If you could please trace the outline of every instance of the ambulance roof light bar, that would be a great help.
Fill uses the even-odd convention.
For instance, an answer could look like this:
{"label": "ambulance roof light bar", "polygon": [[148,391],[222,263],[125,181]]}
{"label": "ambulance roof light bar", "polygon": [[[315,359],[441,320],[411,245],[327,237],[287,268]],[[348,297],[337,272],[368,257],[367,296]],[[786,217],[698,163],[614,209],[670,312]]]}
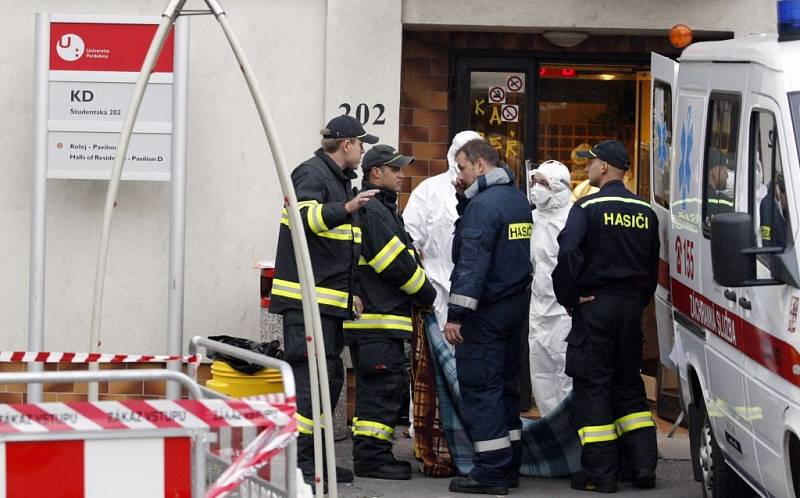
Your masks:
{"label": "ambulance roof light bar", "polygon": [[778,0],[777,5],[778,13],[777,11],[779,41],[800,40],[800,0]]}

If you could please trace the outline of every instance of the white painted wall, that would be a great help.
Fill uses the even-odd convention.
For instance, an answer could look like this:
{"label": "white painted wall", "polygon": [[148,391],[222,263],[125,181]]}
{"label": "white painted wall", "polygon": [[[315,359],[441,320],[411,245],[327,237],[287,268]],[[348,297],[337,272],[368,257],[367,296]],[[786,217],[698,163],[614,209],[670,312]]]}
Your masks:
{"label": "white painted wall", "polygon": [[679,23],[686,24],[697,31],[734,31],[736,35],[760,32],[774,32],[776,28],[776,0],[678,0],[671,2],[656,0],[563,0],[556,2],[545,0],[507,0],[500,2],[493,0],[403,0],[402,20],[404,24],[422,27],[445,25],[458,29],[480,28],[494,30],[511,29],[525,31],[541,31],[545,29],[578,29],[598,33],[613,34],[628,30],[636,32],[664,31]]}
{"label": "white painted wall", "polygon": [[[351,115],[355,115],[360,104],[366,104],[361,110],[368,109],[369,119],[364,126],[367,131],[379,136],[381,142],[397,147],[399,138],[400,70],[402,47],[401,1],[397,0],[328,0],[327,60],[326,69],[325,104],[326,116],[332,116],[344,112],[340,107],[344,102],[352,107]],[[384,106],[383,124],[374,124],[379,114],[378,105]]]}
{"label": "white painted wall", "polygon": [[[261,126],[235,60],[219,27],[211,16],[191,18],[190,48],[185,336],[225,333],[257,337],[259,315],[258,272],[252,268],[254,261],[274,256],[282,196]],[[21,2],[1,0],[3,42],[0,54],[0,189],[0,349],[25,349],[27,341],[27,311],[31,172],[34,12],[101,14],[160,15],[166,0],[84,0],[68,3],[52,0]],[[325,0],[297,0],[290,2],[264,2],[257,0],[230,0],[223,3],[261,82],[290,165],[298,163],[316,149],[323,118]],[[156,353],[165,351],[169,220],[169,184],[152,182],[126,182],[121,186],[111,239],[103,320],[103,350],[122,353]],[[48,180],[45,348],[49,350],[85,351],[91,316],[91,296],[106,187],[105,181]]]}
{"label": "white painted wall", "polygon": [[[593,27],[599,29],[663,30],[680,21],[698,29],[746,32],[772,29],[775,17],[773,0],[735,0],[679,1],[678,6],[652,0],[563,0],[555,4],[538,0],[508,0],[501,5],[490,0],[296,0],[290,1],[224,0],[229,18],[241,39],[262,84],[290,167],[307,158],[318,145],[318,130],[344,103],[369,105],[384,104],[386,124],[365,126],[385,143],[398,144],[402,25],[524,29],[538,27]],[[220,29],[212,17],[192,17],[190,35],[189,122],[185,336],[226,333],[255,338],[258,334],[258,272],[251,268],[256,260],[273,258],[282,197],[263,133],[241,75]],[[80,0],[72,3],[55,0],[0,0],[2,43],[0,47],[0,317],[0,351],[27,347],[28,268],[30,229],[34,12],[96,14],[159,15],[167,0]],[[103,321],[104,351],[120,353],[160,353],[166,348],[169,184],[128,181],[121,186],[111,239]],[[105,181],[49,180],[48,185],[45,350],[82,351],[86,347],[90,322],[93,279],[106,185]],[[200,0],[190,0],[190,7],[202,7]]]}

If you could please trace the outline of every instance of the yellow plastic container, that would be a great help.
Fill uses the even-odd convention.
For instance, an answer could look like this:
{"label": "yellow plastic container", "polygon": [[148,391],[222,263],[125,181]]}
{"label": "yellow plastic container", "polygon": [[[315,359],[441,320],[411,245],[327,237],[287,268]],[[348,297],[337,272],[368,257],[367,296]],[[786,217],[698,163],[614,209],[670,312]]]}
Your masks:
{"label": "yellow plastic container", "polygon": [[206,381],[206,387],[226,395],[236,398],[283,392],[282,378],[279,371],[275,369],[263,369],[251,375],[238,372],[223,361],[213,361],[211,368],[212,379]]}

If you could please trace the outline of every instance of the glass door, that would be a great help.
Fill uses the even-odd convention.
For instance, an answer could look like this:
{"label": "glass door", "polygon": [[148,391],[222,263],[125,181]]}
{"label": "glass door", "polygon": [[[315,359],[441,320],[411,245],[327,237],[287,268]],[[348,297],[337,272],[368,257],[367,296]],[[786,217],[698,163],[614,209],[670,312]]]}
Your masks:
{"label": "glass door", "polygon": [[498,152],[502,161],[506,163],[514,172],[518,186],[524,186],[524,171],[525,159],[533,156],[527,152],[535,149],[531,132],[533,119],[531,111],[532,94],[534,91],[532,66],[529,60],[517,59],[465,58],[458,59],[457,68],[457,78],[454,134],[464,130],[471,129],[481,134]]}

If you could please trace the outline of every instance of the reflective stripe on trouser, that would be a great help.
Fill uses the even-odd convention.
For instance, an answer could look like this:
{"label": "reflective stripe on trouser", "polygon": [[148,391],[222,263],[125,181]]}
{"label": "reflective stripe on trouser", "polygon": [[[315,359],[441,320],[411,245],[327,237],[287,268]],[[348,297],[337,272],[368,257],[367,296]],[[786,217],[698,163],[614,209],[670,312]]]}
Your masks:
{"label": "reflective stripe on trouser", "polygon": [[[313,420],[304,416],[297,412],[295,415],[297,422],[297,426],[299,434],[313,435]],[[325,430],[324,416],[320,415],[321,424],[321,428]]]}
{"label": "reflective stripe on trouser", "polygon": [[399,414],[404,392],[408,386],[403,364],[405,356],[403,339],[373,338],[365,338],[361,336],[349,346],[356,382],[355,410],[353,422],[353,462],[356,469],[369,470],[395,461],[392,451],[391,437]]}
{"label": "reflective stripe on trouser", "polygon": [[577,431],[582,445],[593,443],[612,441],[617,439],[616,429],[614,424],[606,424],[608,425],[590,426],[582,427]]}
{"label": "reflective stripe on trouser", "polygon": [[508,435],[503,437],[484,441],[474,441],[474,449],[476,453],[486,452],[499,450],[511,447],[511,441]]}
{"label": "reflective stripe on trouser", "polygon": [[652,411],[644,411],[629,414],[623,417],[619,418],[614,422],[617,434],[621,436],[626,433],[639,429],[647,427],[655,427],[655,423],[653,419]]}
{"label": "reflective stripe on trouser", "polygon": [[[348,305],[349,296],[347,292],[317,286],[316,288],[318,303],[335,307],[347,309]],[[275,278],[272,285],[271,294],[302,301],[301,287],[299,283]]]}
{"label": "reflective stripe on trouser", "polygon": [[528,292],[518,292],[498,301],[481,304],[477,311],[469,315],[462,324],[463,343],[456,345],[456,369],[461,395],[459,408],[475,451],[474,459],[475,466],[469,473],[470,478],[487,485],[509,486],[509,478],[516,475],[518,461],[516,457],[520,425],[518,387],[520,371],[520,359],[519,350],[522,331],[526,322],[529,297]]}
{"label": "reflective stripe on trouser", "polygon": [[399,315],[377,314],[364,313],[356,320],[346,320],[343,325],[345,330],[370,329],[376,329],[399,330],[413,332],[412,318]]}
{"label": "reflective stripe on trouser", "polygon": [[382,423],[358,419],[357,417],[353,417],[352,432],[354,436],[362,436],[371,437],[385,441],[390,441],[395,429]]}
{"label": "reflective stripe on trouser", "polygon": [[654,430],[641,376],[643,341],[641,323],[645,300],[637,296],[597,294],[594,300],[575,308],[572,318],[572,328],[567,340],[567,347],[565,373],[573,379],[573,404],[571,412],[581,441],[581,466],[588,479],[597,484],[616,484],[621,469],[630,471],[634,477],[654,475],[658,455]]}
{"label": "reflective stripe on trouser", "polygon": [[[301,310],[286,310],[283,314],[283,341],[286,361],[290,364],[294,376],[296,388],[298,423],[298,467],[307,472],[313,472],[314,462],[313,439],[312,435],[313,425],[312,417],[314,412],[311,402],[311,385],[307,355],[306,329]],[[321,313],[322,334],[325,346],[328,383],[332,406],[336,406],[344,381],[344,371],[341,353],[344,347],[344,334],[342,328],[342,319]],[[324,427],[325,421],[321,420]]]}

